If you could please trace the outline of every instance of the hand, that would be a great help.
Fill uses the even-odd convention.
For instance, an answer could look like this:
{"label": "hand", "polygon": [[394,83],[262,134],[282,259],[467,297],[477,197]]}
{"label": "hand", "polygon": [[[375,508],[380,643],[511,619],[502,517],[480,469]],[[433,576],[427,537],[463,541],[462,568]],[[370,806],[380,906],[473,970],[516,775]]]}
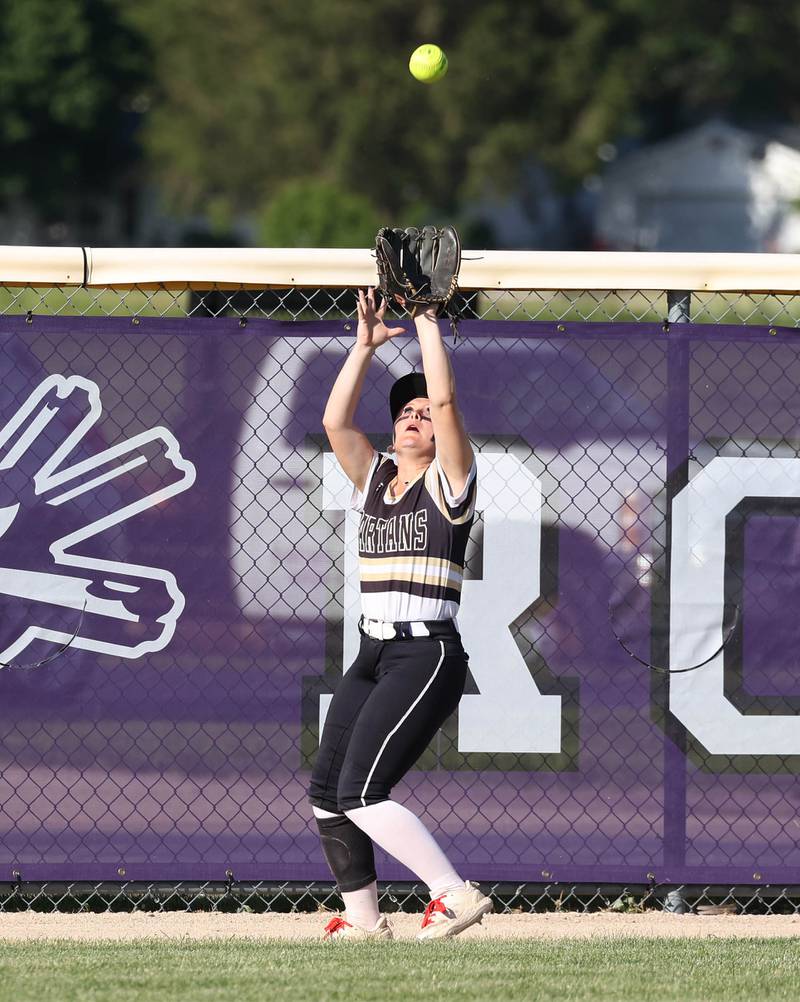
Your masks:
{"label": "hand", "polygon": [[413,304],[409,307],[404,298],[399,294],[395,296],[397,302],[413,319],[424,318],[436,322],[438,319],[438,309],[435,304],[423,305]]}
{"label": "hand", "polygon": [[372,348],[377,348],[391,338],[406,332],[403,327],[387,327],[384,320],[387,304],[385,299],[379,310],[375,310],[375,301],[374,290],[371,286],[366,293],[359,288],[357,305],[358,315],[357,342]]}

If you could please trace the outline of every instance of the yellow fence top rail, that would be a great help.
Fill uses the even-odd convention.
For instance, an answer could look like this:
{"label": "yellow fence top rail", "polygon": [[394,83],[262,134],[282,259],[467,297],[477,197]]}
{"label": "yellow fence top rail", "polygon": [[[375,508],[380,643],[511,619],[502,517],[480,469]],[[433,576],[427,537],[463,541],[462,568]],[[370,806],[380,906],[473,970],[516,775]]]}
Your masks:
{"label": "yellow fence top rail", "polygon": [[[363,286],[376,283],[375,259],[369,249],[235,248],[109,248],[0,246],[0,286],[87,286],[109,288],[197,287],[310,288]],[[529,290],[682,290],[712,292],[740,291],[797,293],[800,289],[800,255],[604,252],[497,251],[464,250],[459,286],[465,289]]]}

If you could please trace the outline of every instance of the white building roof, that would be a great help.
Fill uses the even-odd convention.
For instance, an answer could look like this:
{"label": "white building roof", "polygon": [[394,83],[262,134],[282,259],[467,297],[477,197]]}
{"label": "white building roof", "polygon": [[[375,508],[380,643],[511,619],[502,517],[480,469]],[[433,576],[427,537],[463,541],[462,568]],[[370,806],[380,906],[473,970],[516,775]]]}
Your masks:
{"label": "white building roof", "polygon": [[607,170],[598,202],[596,233],[601,242],[614,249],[726,251],[796,250],[785,245],[800,194],[800,152],[785,143],[714,121],[621,158]]}

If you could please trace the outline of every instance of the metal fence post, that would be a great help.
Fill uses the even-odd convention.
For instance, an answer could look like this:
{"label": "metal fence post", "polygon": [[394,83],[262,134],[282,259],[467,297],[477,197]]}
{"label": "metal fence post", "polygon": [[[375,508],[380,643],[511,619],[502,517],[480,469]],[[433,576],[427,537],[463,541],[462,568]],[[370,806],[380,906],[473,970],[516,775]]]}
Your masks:
{"label": "metal fence post", "polygon": [[[689,430],[689,359],[688,342],[679,336],[668,343],[667,358],[668,421],[666,454],[666,528],[664,590],[660,620],[662,641],[667,660],[660,663],[669,663],[670,599],[670,562],[672,531],[672,504],[675,497],[688,482]],[[669,679],[667,675],[660,693],[663,699],[665,736],[664,747],[664,862],[667,880],[671,880],[670,868],[684,865],[686,840],[686,735],[684,727],[669,711]],[[691,292],[683,290],[667,291],[668,326],[690,322]]]}

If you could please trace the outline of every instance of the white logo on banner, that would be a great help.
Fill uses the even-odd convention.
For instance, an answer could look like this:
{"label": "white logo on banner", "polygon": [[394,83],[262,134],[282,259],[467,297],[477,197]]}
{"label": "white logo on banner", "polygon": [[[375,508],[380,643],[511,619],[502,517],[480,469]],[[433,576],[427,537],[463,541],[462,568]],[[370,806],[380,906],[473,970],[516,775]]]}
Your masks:
{"label": "white logo on banner", "polygon": [[[725,545],[725,517],[746,497],[800,498],[800,460],[789,458],[716,457],[673,499],[672,516],[670,646],[672,666],[701,663],[723,644]],[[760,716],[743,715],[724,695],[724,654],[723,650],[707,664],[695,671],[673,675],[670,680],[670,710],[710,753],[728,755],[800,755],[800,717],[792,714]]]}
{"label": "white logo on banner", "polygon": [[[482,512],[484,526],[483,579],[463,582],[459,622],[465,648],[470,656],[470,669],[480,693],[463,696],[459,708],[458,750],[466,752],[558,753],[561,749],[561,696],[541,695],[512,636],[509,625],[540,596],[541,498],[540,482],[512,454],[483,452],[477,455],[478,489],[476,508]],[[360,607],[358,544],[359,513],[349,510],[345,520],[344,609],[345,613],[344,666],[354,661],[359,646],[358,623]],[[332,453],[324,453],[323,510],[347,510],[352,487]],[[324,720],[331,696],[320,697],[320,725]]]}
{"label": "white logo on banner", "polygon": [[[82,444],[102,413],[99,387],[84,377],[53,375],[44,380],[0,431],[0,548],[18,557],[36,546],[40,556],[49,554],[52,565],[29,570],[22,566],[0,566],[0,594],[47,608],[57,607],[76,611],[75,622],[83,611],[77,635],[46,627],[32,619],[0,653],[0,662],[13,662],[35,639],[132,659],[162,649],[170,642],[185,601],[173,574],[163,569],[90,556],[75,552],[79,545],[188,489],[195,481],[195,467],[181,456],[179,444],[167,429],[157,426],[69,466],[67,457]],[[99,494],[118,479],[147,467],[152,474],[155,462],[169,470],[157,488],[120,507],[88,522],[86,512],[100,508]],[[58,538],[17,540],[15,533],[30,532],[30,525],[52,525],[54,509],[65,515],[77,527]],[[134,610],[137,606],[159,610],[151,621]],[[104,640],[91,636],[98,617],[104,625]],[[120,624],[113,641],[106,637],[109,620]],[[60,412],[69,407],[69,424]]]}

